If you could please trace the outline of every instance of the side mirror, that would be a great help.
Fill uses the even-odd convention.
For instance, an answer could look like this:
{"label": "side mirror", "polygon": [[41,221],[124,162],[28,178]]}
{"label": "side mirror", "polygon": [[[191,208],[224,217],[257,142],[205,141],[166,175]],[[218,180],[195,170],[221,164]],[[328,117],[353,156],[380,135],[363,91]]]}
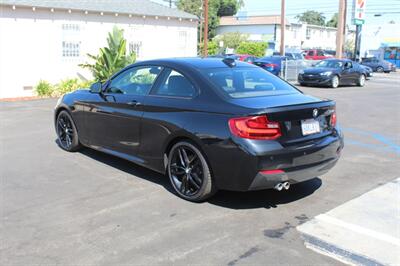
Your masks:
{"label": "side mirror", "polygon": [[102,89],[102,83],[100,82],[95,82],[97,83],[93,83],[90,87],[90,92],[93,93],[100,93]]}

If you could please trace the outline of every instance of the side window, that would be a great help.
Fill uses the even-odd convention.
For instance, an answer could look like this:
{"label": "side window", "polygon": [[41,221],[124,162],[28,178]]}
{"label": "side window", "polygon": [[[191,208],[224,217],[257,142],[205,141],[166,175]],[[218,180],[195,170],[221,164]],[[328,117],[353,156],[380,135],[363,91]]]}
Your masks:
{"label": "side window", "polygon": [[158,75],[161,71],[163,67],[153,66],[151,67],[137,67],[131,68],[119,74],[119,75],[112,79],[111,83],[108,86],[106,92],[110,93],[114,93],[136,95],[144,95],[148,93]]}
{"label": "side window", "polygon": [[324,56],[324,55],[323,51],[319,50],[317,52],[318,57],[319,56]]}
{"label": "side window", "polygon": [[353,66],[351,62],[346,62],[345,64],[345,68],[352,68]]}
{"label": "side window", "polygon": [[314,51],[309,51],[308,54],[310,56],[314,56]]}
{"label": "side window", "polygon": [[192,97],[196,95],[196,90],[189,80],[179,72],[172,70],[166,70],[168,71],[160,85],[151,92],[152,95],[170,96],[175,97]]}

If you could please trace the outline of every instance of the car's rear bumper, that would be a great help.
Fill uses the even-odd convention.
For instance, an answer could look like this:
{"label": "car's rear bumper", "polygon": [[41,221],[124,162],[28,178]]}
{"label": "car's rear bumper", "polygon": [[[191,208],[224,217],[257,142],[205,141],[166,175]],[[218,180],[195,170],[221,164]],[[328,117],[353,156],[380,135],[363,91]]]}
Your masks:
{"label": "car's rear bumper", "polygon": [[342,133],[339,130],[329,135],[290,145],[283,145],[276,141],[238,140],[236,149],[233,144],[228,146],[225,152],[222,151],[218,157],[210,158],[211,164],[217,187],[221,189],[240,191],[258,190],[272,188],[278,183],[287,181],[293,184],[311,179],[322,175],[329,171],[336,163],[340,157],[341,151],[344,145]]}

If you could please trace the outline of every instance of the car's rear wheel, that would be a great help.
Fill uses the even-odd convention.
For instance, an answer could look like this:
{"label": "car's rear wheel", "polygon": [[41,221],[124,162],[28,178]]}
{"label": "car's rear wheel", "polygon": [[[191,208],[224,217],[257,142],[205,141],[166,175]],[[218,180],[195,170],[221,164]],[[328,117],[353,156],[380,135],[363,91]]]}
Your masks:
{"label": "car's rear wheel", "polygon": [[361,87],[363,87],[365,85],[365,81],[366,79],[365,75],[361,74],[358,80],[357,81],[357,85]]}
{"label": "car's rear wheel", "polygon": [[202,201],[212,196],[217,191],[213,182],[210,168],[202,152],[194,145],[186,141],[182,141],[174,145],[169,153],[168,162],[168,174],[172,185],[177,194],[181,197],[187,200],[197,202]]}
{"label": "car's rear wheel", "polygon": [[69,113],[67,111],[63,110],[58,114],[56,124],[56,130],[58,138],[58,142],[61,148],[65,150],[70,152],[77,151],[81,146],[79,142],[77,130],[73,120]]}
{"label": "car's rear wheel", "polygon": [[332,77],[331,83],[331,87],[333,88],[337,88],[339,85],[339,81],[340,83],[339,77],[336,75]]}
{"label": "car's rear wheel", "polygon": [[384,68],[380,66],[379,65],[376,69],[376,71],[380,73],[384,72]]}

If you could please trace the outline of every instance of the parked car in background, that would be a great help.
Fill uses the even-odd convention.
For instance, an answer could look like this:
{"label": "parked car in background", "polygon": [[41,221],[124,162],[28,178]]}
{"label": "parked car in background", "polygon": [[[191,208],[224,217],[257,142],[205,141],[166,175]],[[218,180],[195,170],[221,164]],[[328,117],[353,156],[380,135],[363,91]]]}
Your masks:
{"label": "parked car in background", "polygon": [[307,68],[299,73],[298,77],[298,81],[300,85],[304,86],[311,85],[324,85],[336,88],[340,85],[356,84],[361,87],[365,85],[366,75],[363,68],[359,64],[347,59],[327,59],[319,62],[313,67]]}
{"label": "parked car in background", "polygon": [[373,71],[371,67],[364,65],[362,65],[356,62],[353,62],[353,64],[357,64],[362,70],[363,68],[363,73],[365,74],[367,78],[369,78],[373,76]]}
{"label": "parked car in background", "polygon": [[252,55],[246,54],[229,54],[225,56],[228,58],[230,58],[244,62],[251,63],[252,65],[254,61],[258,59],[259,58]]}
{"label": "parked car in background", "polygon": [[321,60],[329,58],[332,58],[333,56],[327,53],[324,50],[316,49],[305,50],[305,54],[304,58],[308,60]]}
{"label": "parked car in background", "polygon": [[166,175],[175,193],[184,199],[197,202],[211,197],[218,189],[244,191],[274,188],[279,191],[288,189],[293,184],[319,177],[329,171],[339,160],[343,146],[343,135],[337,124],[335,102],[306,95],[290,84],[255,66],[230,59],[175,58],[139,62],[121,70],[104,83],[97,82],[88,90],[80,90],[66,94],[58,101],[54,115],[54,123],[60,148],[70,152],[75,151],[84,146],[128,160]]}
{"label": "parked car in background", "polygon": [[[287,59],[288,60],[303,60],[304,58],[303,54],[300,52],[285,52],[285,56]],[[279,52],[275,52],[274,51],[273,56],[280,56],[280,53]]]}
{"label": "parked car in background", "polygon": [[393,64],[384,60],[379,59],[375,57],[371,57],[369,58],[362,58],[361,64],[367,66],[371,67],[374,72],[378,72],[382,73],[383,72],[388,73],[392,71],[396,71],[396,66]]}
{"label": "parked car in background", "polygon": [[270,57],[265,57],[255,60],[253,64],[262,68],[272,73],[277,76],[279,76],[281,70],[282,64],[282,60],[285,60],[286,57],[282,56],[268,56]]}

